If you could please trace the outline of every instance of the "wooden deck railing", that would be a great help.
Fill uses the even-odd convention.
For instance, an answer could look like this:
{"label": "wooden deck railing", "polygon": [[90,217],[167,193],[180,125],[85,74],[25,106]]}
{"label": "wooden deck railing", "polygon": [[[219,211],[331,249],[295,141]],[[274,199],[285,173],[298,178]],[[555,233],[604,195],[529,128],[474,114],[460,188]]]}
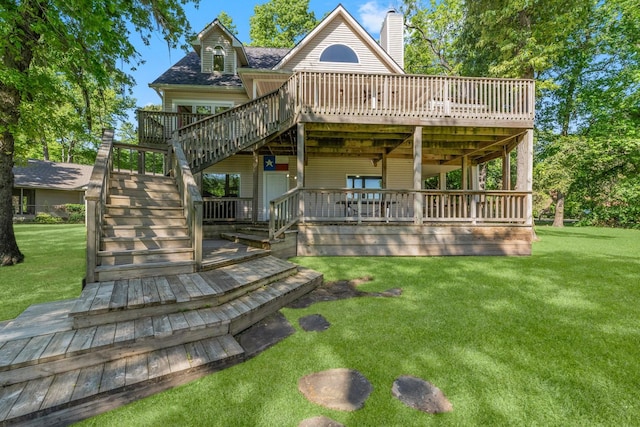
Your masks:
{"label": "wooden deck railing", "polygon": [[535,89],[533,80],[380,74],[327,73],[301,71],[294,74],[279,90],[213,116],[202,116],[171,112],[139,111],[140,142],[153,142],[164,141],[177,129],[175,137],[182,146],[193,170],[198,171],[238,152],[264,143],[268,137],[293,125],[298,113],[305,115],[307,120],[326,120],[327,116],[340,120],[357,120],[354,116],[393,119],[403,118],[407,124],[418,124],[426,118],[450,118],[474,120],[533,121],[535,109]]}
{"label": "wooden deck railing", "polygon": [[172,173],[175,178],[181,198],[191,241],[191,246],[194,250],[194,258],[196,265],[196,271],[199,271],[202,264],[203,214],[203,201],[198,187],[193,176],[186,157],[180,145],[174,141],[172,145],[171,167]]}
{"label": "wooden deck railing", "polygon": [[253,217],[253,198],[229,197],[203,197],[203,222],[218,221],[251,221]]}
{"label": "wooden deck railing", "polygon": [[[498,223],[514,225],[527,225],[527,196],[531,193],[514,191],[461,191],[354,189],[295,189],[270,202],[270,218],[269,222],[270,238],[276,237],[298,222],[342,222],[363,223],[372,222],[395,223],[463,223],[474,224]],[[423,209],[417,215],[414,210],[416,197],[421,198]]]}
{"label": "wooden deck railing", "polygon": [[180,128],[210,116],[211,114],[184,113],[142,110],[137,110],[138,126],[138,142],[141,144],[167,144],[173,136],[173,132]]}
{"label": "wooden deck railing", "polygon": [[118,172],[125,172],[135,174],[160,175],[165,175],[169,173],[169,164],[168,157],[169,153],[168,146],[150,145],[135,145],[119,143],[114,143],[112,146],[113,153],[112,170]]}
{"label": "wooden deck railing", "polygon": [[277,237],[299,221],[301,217],[300,212],[301,190],[296,187],[283,195],[271,201],[269,208],[269,238],[272,239]]}
{"label": "wooden deck railing", "polygon": [[113,139],[114,133],[112,129],[103,130],[101,146],[98,151],[91,177],[85,194],[86,212],[87,245],[86,254],[86,272],[85,283],[90,283],[94,282],[96,277],[95,272],[98,261],[98,252],[100,248],[100,240],[102,229],[102,223],[104,211],[107,199],[107,191],[109,183],[112,166],[113,156]]}
{"label": "wooden deck railing", "polygon": [[212,164],[225,158],[256,145],[264,144],[266,138],[281,130],[285,129],[292,125],[295,117],[296,80],[294,75],[279,89],[271,93],[226,111],[181,128],[177,132],[176,141],[182,145],[192,167],[196,172]]}
{"label": "wooden deck railing", "polygon": [[[524,224],[527,219],[526,203],[528,192],[502,191],[461,191],[399,190],[327,189],[317,190],[304,188],[303,193],[304,206],[301,221],[387,222],[411,222],[419,219],[423,222],[466,222],[470,224],[487,223],[495,223]],[[415,197],[422,197],[423,212],[414,213]]]}
{"label": "wooden deck railing", "polygon": [[448,117],[464,119],[523,120],[534,120],[534,81],[527,80],[410,75],[339,73],[320,73],[303,71],[298,73],[299,86],[298,106],[302,114],[319,115],[409,117],[421,118],[438,117]]}

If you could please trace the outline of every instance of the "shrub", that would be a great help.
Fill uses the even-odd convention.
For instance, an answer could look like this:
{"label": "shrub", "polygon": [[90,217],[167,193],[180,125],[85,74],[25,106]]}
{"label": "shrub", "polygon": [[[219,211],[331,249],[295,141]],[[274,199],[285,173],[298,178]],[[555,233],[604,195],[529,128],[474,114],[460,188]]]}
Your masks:
{"label": "shrub", "polygon": [[54,216],[47,213],[38,213],[35,217],[34,222],[40,224],[58,224],[63,222],[63,219],[60,217]]}

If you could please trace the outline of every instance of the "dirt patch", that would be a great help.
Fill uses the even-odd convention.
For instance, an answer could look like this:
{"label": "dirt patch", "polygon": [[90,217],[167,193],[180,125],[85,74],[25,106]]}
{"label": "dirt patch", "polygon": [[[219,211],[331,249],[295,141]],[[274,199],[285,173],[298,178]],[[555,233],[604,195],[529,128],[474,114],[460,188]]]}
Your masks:
{"label": "dirt patch", "polygon": [[350,280],[346,280],[324,283],[311,292],[294,301],[286,306],[289,308],[306,308],[317,302],[341,300],[344,299],[358,297],[396,297],[402,295],[402,289],[398,288],[394,288],[381,292],[367,292],[358,290],[357,287],[362,284],[372,281],[373,277],[366,276],[361,278]]}

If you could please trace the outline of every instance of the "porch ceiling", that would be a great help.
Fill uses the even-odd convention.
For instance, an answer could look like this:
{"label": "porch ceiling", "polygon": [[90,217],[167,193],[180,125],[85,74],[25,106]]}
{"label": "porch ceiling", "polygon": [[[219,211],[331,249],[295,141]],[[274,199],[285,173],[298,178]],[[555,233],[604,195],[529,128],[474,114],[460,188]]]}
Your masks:
{"label": "porch ceiling", "polygon": [[[372,159],[381,159],[385,153],[388,158],[413,158],[413,126],[339,124],[323,123],[305,123],[305,139],[306,155],[311,156],[336,157],[364,157]],[[468,156],[471,165],[501,157],[504,152],[509,152],[516,147],[519,137],[527,130],[518,128],[460,127],[435,126],[422,128],[423,152],[422,164],[460,165],[464,155]],[[280,135],[260,150],[260,154],[285,155],[296,155],[296,137],[295,128]]]}

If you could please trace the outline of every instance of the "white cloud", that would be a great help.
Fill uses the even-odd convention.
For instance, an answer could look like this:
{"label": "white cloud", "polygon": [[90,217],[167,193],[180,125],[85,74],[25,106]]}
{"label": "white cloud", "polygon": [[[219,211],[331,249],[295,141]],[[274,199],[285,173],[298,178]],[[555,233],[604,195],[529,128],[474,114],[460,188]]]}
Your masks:
{"label": "white cloud", "polygon": [[379,34],[383,22],[386,14],[389,9],[389,7],[381,5],[377,0],[370,0],[360,6],[358,10],[359,14],[359,21],[367,31],[375,37]]}

